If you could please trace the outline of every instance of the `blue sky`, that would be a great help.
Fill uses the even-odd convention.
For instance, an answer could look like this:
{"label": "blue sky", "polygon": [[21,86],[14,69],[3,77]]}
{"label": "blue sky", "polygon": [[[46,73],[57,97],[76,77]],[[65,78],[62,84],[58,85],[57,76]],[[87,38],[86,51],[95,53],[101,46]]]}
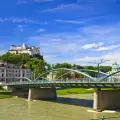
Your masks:
{"label": "blue sky", "polygon": [[0,48],[1,54],[5,53],[9,48],[10,44],[20,45],[24,42],[28,45],[34,45],[40,47],[41,53],[44,57],[44,58],[48,63],[67,62],[79,64],[87,64],[92,61],[100,61],[100,59],[107,59],[111,60],[109,64],[116,62],[120,63],[120,0],[9,0],[5,0],[0,2]]}

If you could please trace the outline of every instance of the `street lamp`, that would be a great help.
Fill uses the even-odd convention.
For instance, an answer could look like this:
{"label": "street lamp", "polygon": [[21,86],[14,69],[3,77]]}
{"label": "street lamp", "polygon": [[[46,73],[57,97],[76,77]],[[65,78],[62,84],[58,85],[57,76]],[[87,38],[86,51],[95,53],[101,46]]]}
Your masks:
{"label": "street lamp", "polygon": [[100,64],[104,63],[108,61],[111,61],[109,60],[100,59],[102,60],[99,62],[90,62],[88,63],[97,64],[98,75],[99,75],[100,69]]}

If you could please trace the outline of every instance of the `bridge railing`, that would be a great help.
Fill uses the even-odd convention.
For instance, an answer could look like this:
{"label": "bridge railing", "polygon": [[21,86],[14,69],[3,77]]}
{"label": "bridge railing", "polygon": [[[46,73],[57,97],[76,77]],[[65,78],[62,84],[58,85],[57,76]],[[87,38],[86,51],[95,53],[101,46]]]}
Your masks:
{"label": "bridge railing", "polygon": [[108,79],[103,80],[105,81],[99,81],[99,79],[96,79],[96,81],[92,81],[91,79],[79,79],[81,80],[76,79],[72,79],[64,80],[66,79],[58,80],[40,80],[26,81],[19,81],[7,82],[9,83],[2,82],[1,85],[24,85],[28,84],[26,85],[31,84],[40,84],[55,83],[120,83],[120,79],[108,78]]}

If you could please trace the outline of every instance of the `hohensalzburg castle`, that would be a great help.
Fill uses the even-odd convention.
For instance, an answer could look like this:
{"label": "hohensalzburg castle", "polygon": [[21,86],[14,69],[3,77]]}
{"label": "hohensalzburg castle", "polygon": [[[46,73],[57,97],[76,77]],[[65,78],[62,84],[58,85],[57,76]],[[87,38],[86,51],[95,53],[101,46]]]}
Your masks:
{"label": "hohensalzburg castle", "polygon": [[28,47],[24,42],[22,46],[11,45],[10,48],[9,52],[12,54],[20,54],[27,53],[32,56],[39,55],[40,55],[40,49],[34,46],[32,46]]}

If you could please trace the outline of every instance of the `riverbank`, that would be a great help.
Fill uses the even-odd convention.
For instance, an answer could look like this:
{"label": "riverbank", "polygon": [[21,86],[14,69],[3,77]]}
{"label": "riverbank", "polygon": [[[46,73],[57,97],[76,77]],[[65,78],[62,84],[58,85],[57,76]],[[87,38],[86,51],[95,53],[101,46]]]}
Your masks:
{"label": "riverbank", "polygon": [[13,97],[9,95],[0,95],[0,99],[11,98]]}
{"label": "riverbank", "polygon": [[[68,95],[73,94],[71,95],[76,94],[87,94],[94,93],[94,89],[90,88],[92,89],[80,88],[69,88],[67,89],[57,90],[57,95]],[[9,98],[13,97],[9,95],[0,94],[0,99]],[[107,88],[105,89],[106,88],[100,90],[113,90],[112,88]],[[118,90],[119,89],[114,89],[114,90]]]}
{"label": "riverbank", "polygon": [[57,90],[57,95],[63,95],[76,94],[86,94],[93,93],[95,91],[93,89],[89,89],[79,88],[71,88],[67,89]]}
{"label": "riverbank", "polygon": [[[71,88],[67,89],[57,90],[57,95],[63,95],[76,94],[85,94],[94,93],[94,89],[90,88],[92,89],[80,88]],[[115,88],[117,89],[109,88],[103,88],[100,90],[120,90],[120,89],[119,89]]]}

